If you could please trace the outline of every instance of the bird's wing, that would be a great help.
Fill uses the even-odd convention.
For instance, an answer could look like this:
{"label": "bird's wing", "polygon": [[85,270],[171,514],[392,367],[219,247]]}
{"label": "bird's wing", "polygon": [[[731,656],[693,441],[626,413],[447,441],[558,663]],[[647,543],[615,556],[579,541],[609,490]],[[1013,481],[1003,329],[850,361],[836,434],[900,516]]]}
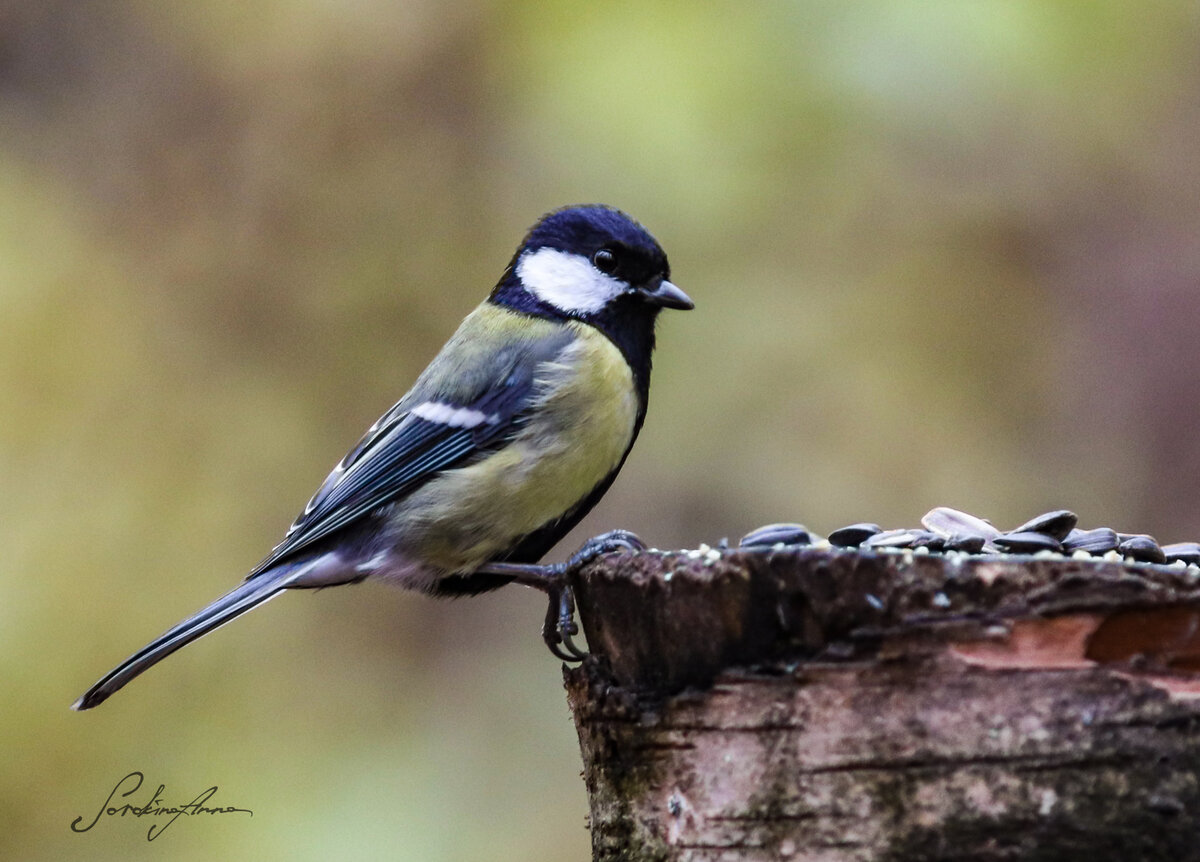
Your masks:
{"label": "bird's wing", "polygon": [[444,366],[430,365],[442,373],[424,374],[412,391],[380,418],[329,475],[282,540],[248,577],[255,577],[286,558],[420,486],[439,471],[450,469],[501,446],[520,428],[535,394],[535,374],[539,365],[556,357],[571,337],[565,330],[559,337],[510,344],[504,350],[468,352],[466,361]]}

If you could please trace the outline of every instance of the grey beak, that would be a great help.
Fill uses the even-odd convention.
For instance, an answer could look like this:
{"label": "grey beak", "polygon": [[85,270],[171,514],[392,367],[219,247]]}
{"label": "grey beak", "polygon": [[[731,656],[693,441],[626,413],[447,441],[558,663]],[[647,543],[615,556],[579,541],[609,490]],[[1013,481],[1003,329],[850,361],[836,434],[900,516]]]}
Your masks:
{"label": "grey beak", "polygon": [[659,307],[686,310],[694,309],[694,303],[683,291],[667,280],[663,280],[653,289],[642,289],[638,291],[648,304]]}

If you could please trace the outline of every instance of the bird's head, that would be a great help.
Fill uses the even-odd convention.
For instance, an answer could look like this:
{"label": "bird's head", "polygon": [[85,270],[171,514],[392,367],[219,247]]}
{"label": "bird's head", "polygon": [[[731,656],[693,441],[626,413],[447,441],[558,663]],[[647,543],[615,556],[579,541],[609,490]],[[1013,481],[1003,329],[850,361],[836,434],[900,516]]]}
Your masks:
{"label": "bird's head", "polygon": [[564,207],[546,215],[529,231],[492,296],[492,301],[520,310],[554,316],[570,317],[592,322],[632,315],[654,317],[661,308],[693,309],[691,298],[669,281],[670,268],[665,253],[653,236],[634,220],[618,210],[600,205]]}

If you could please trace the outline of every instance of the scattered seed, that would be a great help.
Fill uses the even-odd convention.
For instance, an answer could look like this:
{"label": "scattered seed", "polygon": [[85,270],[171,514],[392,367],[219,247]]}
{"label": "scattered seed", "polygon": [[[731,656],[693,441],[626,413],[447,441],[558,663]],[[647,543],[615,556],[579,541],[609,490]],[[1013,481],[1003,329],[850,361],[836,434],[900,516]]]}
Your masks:
{"label": "scattered seed", "polygon": [[948,507],[937,507],[926,514],[922,519],[922,525],[934,533],[947,537],[958,534],[982,535],[986,541],[1000,535],[1000,531],[987,521]]}
{"label": "scattered seed", "polygon": [[[740,548],[783,550],[789,547],[808,546],[815,550],[865,547],[875,549],[904,551],[907,559],[913,554],[943,553],[959,555],[1000,553],[1046,557],[1064,554],[1078,560],[1101,558],[1105,560],[1174,565],[1186,569],[1189,577],[1200,577],[1200,542],[1182,542],[1160,546],[1152,535],[1117,532],[1107,527],[1085,530],[1077,529],[1077,515],[1067,510],[1057,510],[1039,515],[1010,532],[1000,532],[988,521],[950,507],[936,507],[922,518],[923,528],[903,528],[884,531],[875,523],[859,523],[840,528],[824,539],[797,523],[776,523],[757,528],[744,536],[738,544]],[[723,538],[714,549],[704,545],[685,554],[689,559],[703,559],[708,564],[716,563],[729,543]],[[873,605],[880,600],[871,595],[867,600]]]}
{"label": "scattered seed", "polygon": [[948,551],[957,551],[969,554],[979,554],[984,548],[986,541],[984,535],[960,533],[947,537],[944,541],[944,549]]}
{"label": "scattered seed", "polygon": [[788,523],[776,523],[757,528],[744,536],[739,543],[739,547],[769,547],[779,544],[786,545],[807,545],[812,544],[813,540],[812,534],[802,524]]}
{"label": "scattered seed", "polygon": [[1072,530],[1063,542],[1063,548],[1071,552],[1084,551],[1092,555],[1102,555],[1117,548],[1120,543],[1117,533],[1111,529],[1106,527],[1089,530]]}
{"label": "scattered seed", "polygon": [[996,546],[1007,552],[1032,554],[1043,550],[1059,552],[1063,549],[1060,542],[1047,534],[1039,532],[1014,532],[998,535],[992,541]]}
{"label": "scattered seed", "polygon": [[879,547],[892,548],[911,548],[918,537],[917,531],[901,529],[880,532],[869,537],[863,544],[867,547],[875,548]]}
{"label": "scattered seed", "polygon": [[925,530],[915,530],[916,537],[913,542],[913,549],[920,549],[924,548],[927,552],[937,552],[945,549],[945,537],[939,535],[931,531]]}
{"label": "scattered seed", "polygon": [[1075,513],[1065,510],[1057,510],[1037,516],[1011,531],[1011,533],[1032,532],[1047,534],[1061,543],[1075,527],[1078,519]]}
{"label": "scattered seed", "polygon": [[1181,542],[1161,546],[1165,559],[1172,562],[1183,562],[1187,564],[1200,564],[1200,543],[1194,542]]}
{"label": "scattered seed", "polygon": [[882,528],[878,524],[860,523],[847,526],[833,531],[828,537],[830,544],[839,547],[857,547],[870,538],[882,532]]}
{"label": "scattered seed", "polygon": [[1122,541],[1117,550],[1122,554],[1138,562],[1159,563],[1164,563],[1166,559],[1164,552],[1153,538],[1147,535],[1134,535]]}

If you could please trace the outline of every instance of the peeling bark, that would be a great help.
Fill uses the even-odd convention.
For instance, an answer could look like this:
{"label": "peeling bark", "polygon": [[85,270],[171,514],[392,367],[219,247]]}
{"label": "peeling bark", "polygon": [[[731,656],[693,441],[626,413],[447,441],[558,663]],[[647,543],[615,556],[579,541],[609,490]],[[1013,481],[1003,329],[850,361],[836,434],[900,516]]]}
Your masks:
{"label": "peeling bark", "polygon": [[981,860],[1200,860],[1200,629],[1200,581],[1195,570],[1072,559],[992,558],[811,550],[803,551],[625,555],[598,560],[575,575],[580,615],[594,657],[566,672],[568,696],[578,729],[589,796],[594,860]]}

